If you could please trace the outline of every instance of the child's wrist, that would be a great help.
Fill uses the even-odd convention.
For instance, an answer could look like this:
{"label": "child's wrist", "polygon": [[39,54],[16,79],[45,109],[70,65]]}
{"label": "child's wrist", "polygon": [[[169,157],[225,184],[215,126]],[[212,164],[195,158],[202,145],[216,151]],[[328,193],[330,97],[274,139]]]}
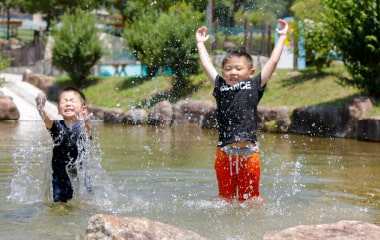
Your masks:
{"label": "child's wrist", "polygon": [[38,110],[40,117],[44,120],[46,116],[44,109],[38,109]]}

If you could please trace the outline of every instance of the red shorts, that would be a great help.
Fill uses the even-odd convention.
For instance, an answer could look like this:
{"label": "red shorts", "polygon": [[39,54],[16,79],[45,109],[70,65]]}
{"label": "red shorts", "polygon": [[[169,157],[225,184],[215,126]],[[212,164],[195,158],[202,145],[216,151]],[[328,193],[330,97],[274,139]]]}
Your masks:
{"label": "red shorts", "polygon": [[260,165],[259,156],[259,151],[257,151],[241,154],[242,153],[234,154],[228,153],[217,147],[216,154],[215,167],[219,190],[219,197],[230,200],[237,199],[241,201],[256,197],[259,197]]}

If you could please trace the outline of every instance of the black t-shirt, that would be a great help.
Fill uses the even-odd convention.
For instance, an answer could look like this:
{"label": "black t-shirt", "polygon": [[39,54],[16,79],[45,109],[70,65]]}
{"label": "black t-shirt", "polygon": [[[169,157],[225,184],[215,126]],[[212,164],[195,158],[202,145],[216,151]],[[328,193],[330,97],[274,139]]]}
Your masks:
{"label": "black t-shirt", "polygon": [[74,167],[77,160],[80,154],[84,152],[86,148],[86,138],[79,123],[70,128],[66,126],[63,120],[54,120],[52,127],[49,131],[53,141],[53,150],[52,163],[53,175],[63,180],[69,180],[66,170],[67,165],[71,164],[71,167]]}
{"label": "black t-shirt", "polygon": [[213,94],[216,100],[217,106],[217,118],[219,129],[219,136],[218,147],[222,147],[231,143],[247,141],[256,142],[257,118],[257,106],[264,92],[265,86],[261,88],[261,73],[257,76],[246,80],[232,86],[228,85],[222,77],[218,75],[215,81],[215,86]]}

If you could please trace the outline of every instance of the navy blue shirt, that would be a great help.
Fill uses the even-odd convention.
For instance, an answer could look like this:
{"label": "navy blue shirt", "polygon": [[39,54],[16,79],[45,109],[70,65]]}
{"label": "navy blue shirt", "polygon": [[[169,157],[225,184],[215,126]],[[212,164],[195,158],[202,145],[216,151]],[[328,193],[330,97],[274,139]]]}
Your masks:
{"label": "navy blue shirt", "polygon": [[66,171],[66,166],[72,165],[68,167],[74,167],[79,155],[85,151],[86,147],[86,137],[80,123],[76,124],[72,128],[68,128],[65,124],[63,120],[55,120],[51,128],[49,131],[53,141],[53,151],[52,162],[53,176],[57,177],[62,180],[70,180]]}
{"label": "navy blue shirt", "polygon": [[217,117],[219,132],[218,148],[236,142],[246,142],[244,141],[256,142],[257,118],[257,106],[264,93],[265,86],[261,88],[261,73],[257,76],[246,80],[231,86],[226,83],[225,79],[218,75],[215,81],[215,87],[212,95],[215,97],[217,105]]}

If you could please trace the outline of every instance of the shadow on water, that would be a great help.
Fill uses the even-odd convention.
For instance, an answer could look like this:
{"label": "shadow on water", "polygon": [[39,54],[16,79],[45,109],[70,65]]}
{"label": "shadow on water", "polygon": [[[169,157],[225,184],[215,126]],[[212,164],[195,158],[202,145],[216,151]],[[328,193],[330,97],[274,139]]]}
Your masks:
{"label": "shadow on water", "polygon": [[22,122],[9,124],[0,122],[0,131],[4,137],[0,139],[0,159],[2,167],[0,171],[0,218],[2,222],[0,229],[1,235],[6,239],[59,239],[79,239],[83,236],[89,217],[97,213],[113,214],[125,216],[145,217],[197,232],[209,239],[262,239],[263,234],[302,224],[317,224],[334,222],[344,219],[360,220],[380,224],[380,193],[378,184],[380,177],[377,173],[380,169],[378,143],[362,142],[350,139],[319,138],[284,134],[259,133],[261,164],[261,196],[267,200],[265,204],[227,203],[217,198],[217,184],[213,167],[217,137],[217,131],[188,126],[168,127],[142,126],[132,126],[113,124],[94,123],[94,134],[92,162],[85,169],[95,178],[93,182],[95,194],[90,197],[79,196],[66,204],[52,203],[50,191],[47,198],[45,190],[49,184],[44,175],[48,171],[51,147],[48,134],[40,122]]}

